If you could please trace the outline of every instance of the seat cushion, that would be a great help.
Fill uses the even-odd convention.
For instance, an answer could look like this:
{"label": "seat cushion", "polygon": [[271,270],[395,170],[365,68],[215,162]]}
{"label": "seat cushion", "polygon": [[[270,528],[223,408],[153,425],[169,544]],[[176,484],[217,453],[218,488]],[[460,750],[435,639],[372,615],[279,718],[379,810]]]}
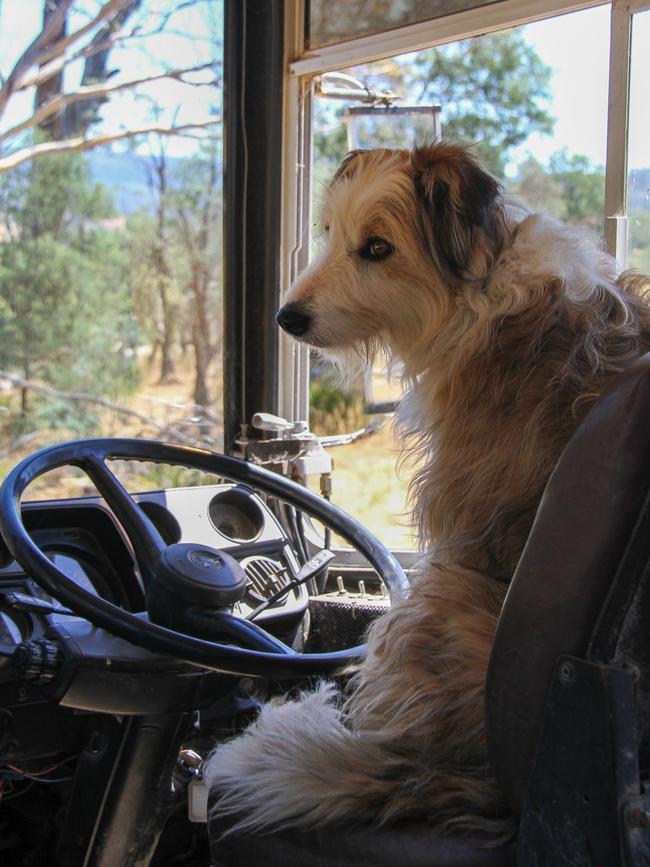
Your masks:
{"label": "seat cushion", "polygon": [[228,822],[221,819],[210,819],[208,826],[214,867],[311,867],[516,867],[515,843],[511,842],[496,848],[485,848],[460,839],[442,838],[425,826],[412,824],[375,830],[336,825],[308,832],[293,829],[267,834],[237,834],[222,836],[228,827]]}

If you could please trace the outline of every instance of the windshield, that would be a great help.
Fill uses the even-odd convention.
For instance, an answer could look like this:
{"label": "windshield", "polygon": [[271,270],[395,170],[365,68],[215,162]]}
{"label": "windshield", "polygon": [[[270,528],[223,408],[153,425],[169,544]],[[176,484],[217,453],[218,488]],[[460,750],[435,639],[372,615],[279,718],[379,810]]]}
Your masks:
{"label": "windshield", "polygon": [[[108,4],[79,0],[70,3],[5,0],[1,8],[0,69],[5,83],[0,100],[0,476],[24,454],[49,443],[82,436],[141,436],[220,448],[222,444],[221,295],[223,4],[209,0],[169,3],[162,0],[124,0]],[[49,483],[48,495],[78,492],[79,488],[61,478]]]}

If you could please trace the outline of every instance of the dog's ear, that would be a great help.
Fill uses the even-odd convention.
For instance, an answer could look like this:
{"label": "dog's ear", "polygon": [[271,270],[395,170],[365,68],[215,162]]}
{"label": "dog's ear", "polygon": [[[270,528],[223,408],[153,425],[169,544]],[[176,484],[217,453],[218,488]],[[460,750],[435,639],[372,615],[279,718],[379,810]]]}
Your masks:
{"label": "dog's ear", "polygon": [[414,149],[412,156],[412,171],[421,214],[421,223],[424,240],[431,255],[447,275],[455,280],[462,279],[467,272],[475,243],[481,231],[492,246],[496,244],[495,204],[501,192],[498,181],[481,168],[466,148],[452,145],[434,144]]}

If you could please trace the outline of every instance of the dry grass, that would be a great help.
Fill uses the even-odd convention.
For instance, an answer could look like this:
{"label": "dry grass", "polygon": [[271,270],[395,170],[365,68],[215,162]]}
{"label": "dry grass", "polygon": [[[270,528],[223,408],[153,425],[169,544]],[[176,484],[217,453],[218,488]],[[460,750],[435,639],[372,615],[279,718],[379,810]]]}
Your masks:
{"label": "dry grass", "polygon": [[[391,548],[413,547],[414,542],[410,532],[406,511],[407,471],[399,479],[396,471],[397,459],[390,423],[376,434],[352,445],[331,449],[335,467],[333,479],[333,501],[355,517]],[[143,384],[126,405],[155,418],[162,423],[174,418],[190,400],[192,377],[191,362],[179,362],[177,383],[158,385],[155,370],[143,368]],[[33,484],[28,491],[25,499],[46,499],[81,496],[95,493],[93,486],[83,472],[68,468],[48,474]],[[71,437],[67,431],[44,431],[25,447],[0,460],[1,478],[23,457],[39,448]],[[97,435],[118,436],[144,436],[156,438],[154,431],[144,430],[139,422],[122,418],[107,412],[103,418],[103,430]],[[394,396],[394,390],[379,377],[375,384],[375,399],[383,399]],[[146,478],[136,474],[133,480],[139,490],[146,486]],[[152,476],[151,483],[154,487],[157,481]],[[213,447],[221,448],[220,442]],[[168,483],[173,485],[173,476]]]}
{"label": "dry grass", "polygon": [[408,469],[404,468],[398,476],[397,471],[398,456],[394,442],[391,428],[389,424],[376,434],[349,446],[338,447],[332,451],[335,467],[333,478],[333,501],[356,518],[369,529],[389,548],[411,548],[416,546],[409,524],[407,505]]}

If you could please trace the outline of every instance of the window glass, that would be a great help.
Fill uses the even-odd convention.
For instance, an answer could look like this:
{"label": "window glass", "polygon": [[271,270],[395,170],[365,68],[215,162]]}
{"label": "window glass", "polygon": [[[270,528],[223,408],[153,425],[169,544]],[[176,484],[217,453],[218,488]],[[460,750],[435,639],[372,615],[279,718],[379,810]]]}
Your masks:
{"label": "window glass", "polygon": [[491,4],[482,0],[396,0],[357,0],[353,4],[347,0],[309,0],[307,7],[307,45],[312,48],[320,47],[353,38],[382,32],[401,26],[441,17],[458,12]]}
{"label": "window glass", "polygon": [[[376,93],[390,91],[401,99],[395,103],[438,107],[442,136],[472,145],[486,166],[503,181],[506,190],[530,206],[602,233],[603,223],[609,52],[609,7],[600,7],[481,37],[344,70],[346,74]],[[404,545],[414,544],[407,523],[406,491],[413,468],[406,466],[396,474],[397,453],[388,422],[377,434],[352,445],[336,448],[333,499],[370,527],[382,540]],[[317,431],[366,426],[372,419],[363,412],[369,393],[373,401],[399,395],[399,370],[391,383],[384,362],[380,362],[366,382],[358,381],[345,393],[328,367],[318,360],[312,364],[312,421]],[[356,114],[340,101],[318,98],[314,109],[314,196],[315,214],[328,180],[351,144],[350,126]],[[392,141],[387,129],[388,118],[382,115],[376,146],[407,147],[418,135],[417,127],[405,131],[402,118],[394,125]],[[314,249],[318,248],[318,227],[316,223]],[[366,134],[365,145],[373,144]],[[363,131],[373,130],[369,122]]]}
{"label": "window glass", "polygon": [[[211,0],[129,0],[118,4],[91,0],[4,0],[0,7],[0,71],[4,84],[0,93],[0,476],[24,454],[51,442],[91,435],[141,436],[218,447],[222,445],[221,308],[221,157],[222,3]],[[47,495],[79,491],[79,486],[60,477]],[[42,43],[29,56],[26,51],[36,38]]]}
{"label": "window glass", "polygon": [[650,79],[650,10],[633,15],[630,105],[628,151],[628,267],[650,272],[650,156],[648,152],[648,138],[647,83]]}

